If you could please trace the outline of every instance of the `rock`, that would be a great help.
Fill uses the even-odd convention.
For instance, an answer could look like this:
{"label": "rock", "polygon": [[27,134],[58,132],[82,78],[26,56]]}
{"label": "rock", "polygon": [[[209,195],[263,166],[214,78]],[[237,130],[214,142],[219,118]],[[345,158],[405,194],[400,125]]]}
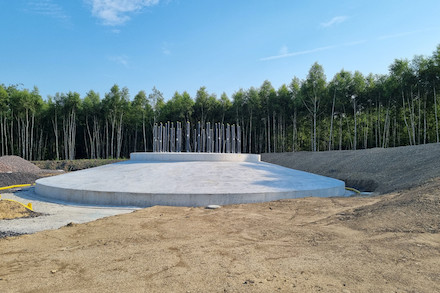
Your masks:
{"label": "rock", "polygon": [[205,209],[217,209],[222,207],[219,205],[209,205],[205,207],[207,208]]}

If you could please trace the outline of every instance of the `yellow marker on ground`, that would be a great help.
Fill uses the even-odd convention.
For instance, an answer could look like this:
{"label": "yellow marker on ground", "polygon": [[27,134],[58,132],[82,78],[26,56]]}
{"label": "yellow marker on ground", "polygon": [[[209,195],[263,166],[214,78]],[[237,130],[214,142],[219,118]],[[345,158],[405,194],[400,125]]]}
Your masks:
{"label": "yellow marker on ground", "polygon": [[[18,185],[13,185],[2,187],[0,187],[0,190],[4,190],[13,188],[26,187],[32,186],[34,184],[22,184]],[[2,199],[5,200],[18,203],[27,209],[33,211],[32,203],[29,203],[26,205],[22,203],[15,200],[9,199]],[[1,200],[1,196],[0,194],[0,198]]]}
{"label": "yellow marker on ground", "polygon": [[358,190],[354,188],[346,187],[344,188],[347,190],[352,191],[356,193],[360,194],[362,193]]}
{"label": "yellow marker on ground", "polygon": [[33,185],[31,184],[21,184],[19,185],[13,185],[2,187],[0,187],[0,190],[4,190],[13,188],[24,187],[28,187]]}

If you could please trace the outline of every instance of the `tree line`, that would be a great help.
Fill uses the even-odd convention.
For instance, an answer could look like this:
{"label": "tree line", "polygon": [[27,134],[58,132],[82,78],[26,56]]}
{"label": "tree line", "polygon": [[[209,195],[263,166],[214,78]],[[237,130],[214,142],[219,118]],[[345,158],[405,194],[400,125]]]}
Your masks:
{"label": "tree line", "polygon": [[391,147],[439,142],[439,102],[437,96],[440,84],[440,44],[431,56],[415,56],[412,60],[396,59],[389,67],[389,73],[384,75],[364,75],[358,71],[353,72],[342,70],[327,82],[323,67],[317,63],[313,64],[304,80],[294,77],[290,82],[275,89],[267,79],[261,86],[238,90],[229,98],[224,92],[219,98],[202,86],[193,99],[188,92],[175,92],[173,96],[166,100],[161,92],[154,87],[149,94],[141,90],[132,99],[127,88],[115,85],[102,97],[91,89],[83,98],[76,92],[58,93],[43,100],[36,86],[31,90],[22,88],[18,85],[0,85],[0,143],[1,155],[18,155],[29,160],[51,160],[83,158],[113,158],[128,157],[132,151],[152,151],[152,131],[154,123],[171,121],[176,122],[226,123],[240,125],[242,132],[242,151],[252,153],[275,152],[340,150],[380,147]]}

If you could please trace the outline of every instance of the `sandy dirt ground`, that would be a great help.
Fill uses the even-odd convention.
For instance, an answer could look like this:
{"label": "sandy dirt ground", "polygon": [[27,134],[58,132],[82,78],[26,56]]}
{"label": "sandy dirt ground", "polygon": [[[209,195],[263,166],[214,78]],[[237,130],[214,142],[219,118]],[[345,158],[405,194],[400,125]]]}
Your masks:
{"label": "sandy dirt ground", "polygon": [[265,203],[227,206],[214,210],[195,208],[157,206],[80,225],[74,224],[56,230],[0,239],[0,292],[257,292],[440,292],[440,204],[439,199],[440,179],[435,179],[417,188],[376,197],[322,198],[306,198]]}
{"label": "sandy dirt ground", "polygon": [[19,203],[5,200],[0,200],[0,220],[11,219],[36,216],[39,214],[35,213],[28,209],[27,209],[20,204]]}
{"label": "sandy dirt ground", "polygon": [[368,197],[306,198],[256,204],[234,205],[214,209],[156,206],[83,224],[70,224],[59,229],[12,237],[0,238],[0,292],[440,292],[440,171],[439,143],[426,146],[336,152],[281,154],[265,154],[263,160],[343,179],[381,195]]}

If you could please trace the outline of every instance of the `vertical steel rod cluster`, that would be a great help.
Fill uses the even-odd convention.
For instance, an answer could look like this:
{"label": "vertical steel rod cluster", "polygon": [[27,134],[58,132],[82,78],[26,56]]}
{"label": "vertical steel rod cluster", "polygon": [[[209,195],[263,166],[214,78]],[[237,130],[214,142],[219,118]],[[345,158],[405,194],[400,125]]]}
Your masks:
{"label": "vertical steel rod cluster", "polygon": [[[181,122],[167,122],[153,125],[153,152],[180,152],[184,151],[189,152],[227,153],[241,153],[241,129],[239,125],[235,125],[216,123],[213,125],[208,121],[205,126],[198,122],[195,128],[191,128],[190,122],[186,122],[184,131]],[[183,144],[186,147],[183,149]]]}

